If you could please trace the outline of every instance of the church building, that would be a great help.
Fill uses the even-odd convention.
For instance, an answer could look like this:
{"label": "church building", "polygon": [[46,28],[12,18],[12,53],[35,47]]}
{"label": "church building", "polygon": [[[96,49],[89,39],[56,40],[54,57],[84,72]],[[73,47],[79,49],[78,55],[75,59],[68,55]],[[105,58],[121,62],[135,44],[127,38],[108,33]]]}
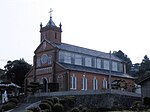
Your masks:
{"label": "church building", "polygon": [[54,89],[58,91],[80,91],[93,90],[112,89],[111,85],[114,80],[122,80],[126,82],[127,86],[126,90],[131,91],[132,91],[134,83],[134,79],[126,73],[126,66],[125,62],[120,59],[112,54],[81,47],[64,43],[62,43],[61,39],[62,27],[61,22],[58,28],[55,24],[52,19],[52,16],[50,16],[50,19],[44,28],[41,23],[40,28],[40,36],[41,34],[40,44],[34,52],[33,61],[33,66],[31,70],[26,75],[25,82],[27,86],[30,82],[38,82],[42,85],[43,89],[42,92],[49,92],[54,91]]}

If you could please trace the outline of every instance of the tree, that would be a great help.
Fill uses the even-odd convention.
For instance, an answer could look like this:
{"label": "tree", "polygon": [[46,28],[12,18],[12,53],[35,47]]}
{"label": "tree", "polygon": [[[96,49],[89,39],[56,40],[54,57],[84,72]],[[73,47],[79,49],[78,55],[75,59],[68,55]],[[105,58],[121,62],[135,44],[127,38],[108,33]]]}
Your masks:
{"label": "tree", "polygon": [[127,73],[130,73],[131,68],[132,64],[132,62],[129,57],[120,50],[118,52],[116,51],[112,52],[114,53],[112,54],[116,56],[125,62],[126,64],[126,69]]}
{"label": "tree", "polygon": [[0,69],[0,75],[4,75],[5,71],[6,70]]}
{"label": "tree", "polygon": [[4,67],[6,71],[5,75],[7,76],[7,79],[18,85],[22,87],[24,83],[25,76],[30,69],[31,69],[31,65],[24,61],[24,59],[19,59],[21,60],[8,61],[5,67]]}
{"label": "tree", "polygon": [[146,54],[144,57],[144,58],[140,64],[139,69],[138,76],[136,81],[137,83],[140,82],[140,81],[145,79],[150,76],[150,60]]}
{"label": "tree", "polygon": [[0,78],[1,80],[4,75],[5,73],[5,70],[1,69],[0,70]]}
{"label": "tree", "polygon": [[150,71],[150,60],[146,54],[144,57],[144,58],[141,63],[139,70],[139,75],[143,75],[144,74],[148,71]]}
{"label": "tree", "polygon": [[27,86],[27,90],[28,92],[32,92],[32,94],[33,94],[40,89],[42,89],[42,86],[38,83],[40,82],[30,82],[29,86],[28,84]]}

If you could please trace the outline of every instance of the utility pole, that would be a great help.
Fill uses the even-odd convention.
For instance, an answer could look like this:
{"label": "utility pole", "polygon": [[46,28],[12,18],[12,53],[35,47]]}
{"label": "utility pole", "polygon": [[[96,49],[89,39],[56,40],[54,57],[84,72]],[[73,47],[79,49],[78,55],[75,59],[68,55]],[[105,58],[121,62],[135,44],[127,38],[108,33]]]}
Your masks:
{"label": "utility pole", "polygon": [[110,50],[109,57],[109,89],[111,90],[112,89],[111,84],[111,74],[112,66],[112,62],[111,55],[112,55]]}

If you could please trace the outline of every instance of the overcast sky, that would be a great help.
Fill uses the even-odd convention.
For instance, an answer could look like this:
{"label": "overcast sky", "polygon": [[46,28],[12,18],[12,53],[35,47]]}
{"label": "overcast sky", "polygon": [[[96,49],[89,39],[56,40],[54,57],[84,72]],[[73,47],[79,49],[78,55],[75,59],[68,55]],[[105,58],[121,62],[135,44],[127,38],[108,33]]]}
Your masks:
{"label": "overcast sky", "polygon": [[58,26],[61,21],[62,25],[62,42],[88,48],[105,52],[122,50],[130,58],[133,63],[141,62],[145,54],[146,55],[150,56],[150,0],[0,0],[0,63],[0,68],[3,68],[6,64],[8,60],[14,60],[18,59],[23,58],[31,64],[33,59],[34,51],[38,46],[40,42],[40,32],[39,34],[40,26],[41,21],[44,27],[49,20],[50,16],[49,11],[51,7],[53,10],[52,16],[55,23]]}

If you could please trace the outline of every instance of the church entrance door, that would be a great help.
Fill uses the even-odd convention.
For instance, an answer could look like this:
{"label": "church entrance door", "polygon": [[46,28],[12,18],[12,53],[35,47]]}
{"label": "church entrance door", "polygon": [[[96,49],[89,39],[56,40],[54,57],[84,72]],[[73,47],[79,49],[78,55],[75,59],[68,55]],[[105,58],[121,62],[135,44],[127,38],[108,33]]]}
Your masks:
{"label": "church entrance door", "polygon": [[47,92],[48,90],[48,83],[46,79],[47,78],[43,78],[43,88],[42,92]]}

